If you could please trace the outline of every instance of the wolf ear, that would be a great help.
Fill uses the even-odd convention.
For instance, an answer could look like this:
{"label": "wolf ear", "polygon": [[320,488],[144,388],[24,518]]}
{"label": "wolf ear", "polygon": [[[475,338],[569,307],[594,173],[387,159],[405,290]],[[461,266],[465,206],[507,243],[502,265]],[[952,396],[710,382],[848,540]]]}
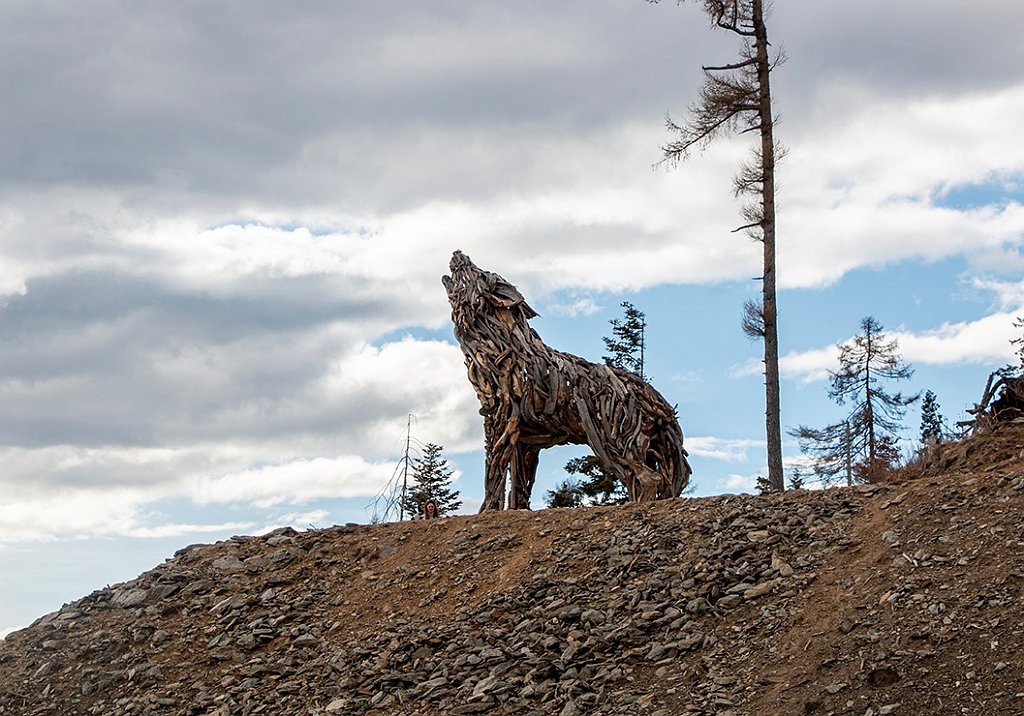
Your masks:
{"label": "wolf ear", "polygon": [[532,309],[517,288],[498,275],[487,271],[487,281],[488,285],[487,298],[493,304],[500,307],[511,309],[517,306],[521,308],[528,319],[538,316],[537,312]]}

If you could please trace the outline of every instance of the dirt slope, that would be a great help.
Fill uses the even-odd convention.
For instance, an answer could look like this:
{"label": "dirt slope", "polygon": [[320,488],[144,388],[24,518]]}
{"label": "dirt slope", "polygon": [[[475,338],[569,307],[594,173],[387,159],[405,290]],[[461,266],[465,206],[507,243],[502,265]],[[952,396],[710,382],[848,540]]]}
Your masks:
{"label": "dirt slope", "polygon": [[189,547],[132,582],[97,591],[0,642],[0,715],[57,714],[558,714],[974,714],[1021,714],[1024,706],[1024,429],[1013,427],[939,451],[903,481],[883,486],[762,497],[726,496],[614,508],[507,513],[417,523],[278,533]]}

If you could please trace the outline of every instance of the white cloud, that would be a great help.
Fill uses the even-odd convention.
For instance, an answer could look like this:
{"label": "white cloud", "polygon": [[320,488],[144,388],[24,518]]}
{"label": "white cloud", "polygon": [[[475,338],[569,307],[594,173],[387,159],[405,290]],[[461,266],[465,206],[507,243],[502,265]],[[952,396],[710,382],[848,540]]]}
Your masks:
{"label": "white cloud", "polygon": [[756,492],[756,484],[757,476],[742,475],[736,474],[731,474],[725,479],[724,486],[729,492],[741,492],[752,493]]}
{"label": "white cloud", "polygon": [[253,524],[249,522],[229,522],[218,524],[180,524],[176,523],[156,524],[152,526],[141,526],[127,529],[117,533],[123,536],[137,538],[164,538],[179,537],[187,535],[197,535],[230,532],[242,533],[252,530]]}
{"label": "white cloud", "polygon": [[752,439],[730,439],[705,436],[690,437],[685,438],[685,447],[692,456],[733,462],[746,460],[748,450],[752,448],[763,449],[765,441]]}
{"label": "white cloud", "polygon": [[[256,400],[217,410],[214,424],[239,426],[225,439],[214,442],[194,442],[185,447],[143,447],[54,445],[35,447],[11,447],[0,450],[0,481],[6,498],[0,512],[0,541],[36,540],[70,536],[113,535],[156,537],[252,528],[248,521],[206,525],[187,522],[166,522],[146,510],[163,499],[186,498],[199,505],[271,506],[376,494],[392,476],[395,456],[401,452],[408,412],[416,415],[415,438],[444,445],[448,454],[480,449],[482,428],[477,400],[467,380],[460,348],[444,341],[418,340],[408,336],[377,347],[364,343],[334,361],[305,394],[292,395],[278,404]],[[245,431],[268,419],[283,426],[330,419],[338,411],[345,418],[337,427],[343,434],[309,432],[299,437],[285,429],[265,436]],[[367,455],[392,456],[374,460]]]}
{"label": "white cloud", "polygon": [[262,508],[286,504],[303,504],[315,499],[352,497],[374,495],[390,478],[394,469],[394,462],[370,463],[357,456],[343,456],[336,458],[293,459],[280,464],[258,467],[219,477],[204,476],[196,480],[190,491],[193,498],[198,504],[223,503],[247,504]]}
{"label": "white cloud", "polygon": [[975,278],[973,282],[974,287],[985,292],[990,292],[995,294],[998,306],[1009,312],[1014,312],[1019,315],[1024,308],[1024,281],[1001,281],[988,278]]}
{"label": "white cloud", "polygon": [[[748,147],[744,140],[724,140],[674,171],[651,171],[649,165],[665,135],[658,125],[624,120],[580,137],[521,132],[497,146],[486,131],[480,129],[480,152],[462,129],[444,136],[446,164],[493,153],[510,167],[531,166],[547,174],[506,191],[468,198],[433,197],[392,210],[339,210],[327,204],[286,213],[265,202],[233,209],[154,212],[131,198],[98,189],[23,194],[0,206],[0,223],[6,230],[3,248],[10,265],[0,289],[23,292],[27,278],[82,267],[138,271],[193,290],[225,295],[246,294],[259,282],[311,277],[334,278],[331,297],[361,297],[392,314],[383,332],[404,325],[443,326],[448,311],[438,281],[452,249],[465,248],[483,267],[497,271],[536,294],[567,287],[607,290],[636,289],[668,282],[704,283],[756,276],[759,259],[757,246],[728,232],[737,224],[737,203],[728,196],[731,178]],[[972,182],[1010,180],[1024,173],[1024,152],[1015,149],[1016,128],[1024,123],[1024,86],[977,94],[905,102],[861,92],[851,116],[850,87],[822,92],[815,125],[798,127],[791,154],[780,169],[780,286],[825,286],[852,269],[914,257],[931,260],[962,253],[981,263],[1020,246],[1024,229],[1024,207],[1014,203],[960,210],[941,204],[949,188]],[[403,144],[404,164],[431,166],[437,162],[412,160]],[[511,170],[502,164],[483,174],[507,176]],[[593,310],[582,301],[574,310]],[[612,162],[609,156],[634,158]]]}
{"label": "white cloud", "polygon": [[[512,66],[543,72],[554,66],[574,65],[585,66],[596,61],[596,51],[580,33],[561,33],[555,35],[541,27],[508,25],[481,27],[448,24],[417,29],[407,34],[397,34],[383,39],[377,46],[377,52],[353,69],[355,73],[390,74],[395,77],[403,77],[413,82],[428,81],[439,75],[451,77],[507,71]],[[523,53],[523,47],[530,47],[530,53]]]}
{"label": "white cloud", "polygon": [[[942,324],[939,328],[916,333],[905,331],[885,331],[888,336],[898,341],[900,354],[907,362],[936,365],[972,363],[989,363],[997,366],[1014,360],[1014,351],[1009,341],[1019,337],[1020,331],[1012,325],[1018,316],[1024,315],[1024,305],[1014,311],[994,313],[977,320]],[[805,382],[812,382],[826,379],[829,371],[838,369],[838,348],[833,345],[822,348],[795,352],[780,357],[780,372],[784,377]]]}
{"label": "white cloud", "polygon": [[456,514],[461,515],[472,515],[478,513],[482,504],[483,500],[460,495],[462,505]]}
{"label": "white cloud", "polygon": [[838,369],[839,348],[834,344],[827,347],[805,351],[792,352],[780,357],[780,374],[787,378],[798,378],[805,383],[827,379],[828,371]]}
{"label": "white cloud", "polygon": [[574,298],[570,303],[559,303],[547,305],[547,313],[575,318],[581,316],[591,316],[603,309],[589,297]]}
{"label": "white cloud", "polygon": [[846,85],[823,92],[815,124],[791,139],[793,150],[780,168],[780,285],[787,287],[827,285],[858,266],[875,266],[912,257],[929,260],[960,254],[978,262],[990,253],[1020,246],[1024,235],[1024,207],[1017,203],[960,209],[943,204],[950,188],[981,182],[1011,183],[1024,172],[1024,152],[1013,139],[1015,128],[1024,123],[1024,85],[957,96],[932,97],[925,99],[885,98]]}
{"label": "white cloud", "polygon": [[948,364],[975,363],[987,363],[998,365],[1013,361],[1013,348],[1009,341],[1020,336],[1020,330],[1013,326],[1015,317],[1024,314],[1024,305],[1016,311],[1009,313],[996,313],[975,321],[947,323],[936,329],[922,333],[893,332],[893,337],[898,339],[902,355],[911,363]]}
{"label": "white cloud", "polygon": [[0,505],[0,540],[9,542],[51,540],[59,536],[110,535],[121,534],[141,527],[140,512],[147,499],[144,491],[136,489],[108,489],[82,490],[66,489],[45,491]]}
{"label": "white cloud", "polygon": [[335,363],[319,383],[316,392],[329,402],[362,405],[389,405],[391,410],[375,420],[356,426],[361,453],[395,454],[394,438],[404,434],[407,414],[415,415],[417,436],[424,441],[444,445],[450,453],[477,449],[482,443],[482,422],[478,415],[479,403],[468,381],[462,352],[456,345],[442,341],[417,340],[405,337],[379,347],[363,344]]}
{"label": "white cloud", "polygon": [[[92,486],[76,486],[74,481],[51,480],[51,486],[26,480],[17,492],[4,490],[8,498],[0,508],[0,543],[105,536],[144,538],[164,538],[195,534],[251,531],[257,527],[252,521],[223,521],[211,524],[172,522],[152,509],[164,500],[184,498],[197,505],[216,505],[226,509],[253,507],[263,509],[284,504],[308,504],[316,500],[373,495],[385,485],[394,471],[394,462],[371,463],[358,456],[293,458],[278,464],[248,467],[254,456],[221,456],[202,469],[193,465],[191,476],[174,474],[175,461],[149,466],[158,472],[149,485],[115,486],[99,482]],[[306,525],[322,521],[328,513],[319,509],[282,515],[273,521]],[[217,470],[236,465],[237,470],[217,475]],[[112,457],[98,454],[98,465]]]}

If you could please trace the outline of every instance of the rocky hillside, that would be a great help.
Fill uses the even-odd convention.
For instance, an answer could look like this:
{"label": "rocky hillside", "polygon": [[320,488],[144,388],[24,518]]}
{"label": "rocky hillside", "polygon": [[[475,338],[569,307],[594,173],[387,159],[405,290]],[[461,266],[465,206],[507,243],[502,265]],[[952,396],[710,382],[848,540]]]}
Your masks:
{"label": "rocky hillside", "polygon": [[880,486],[757,497],[747,495],[665,501],[653,505],[495,514],[418,523],[343,527],[298,533],[288,530],[186,548],[132,582],[97,591],[0,642],[0,715],[59,714],[175,715],[338,714],[652,714],[1021,714],[1024,706],[1024,430],[1014,427],[939,451],[902,481]]}

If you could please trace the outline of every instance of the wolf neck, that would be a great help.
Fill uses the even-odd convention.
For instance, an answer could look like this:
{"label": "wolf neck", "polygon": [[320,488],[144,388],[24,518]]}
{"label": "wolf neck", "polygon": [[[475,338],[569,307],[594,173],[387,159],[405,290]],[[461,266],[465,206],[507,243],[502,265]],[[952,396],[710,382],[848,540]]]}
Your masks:
{"label": "wolf neck", "polygon": [[494,314],[483,317],[483,324],[480,330],[479,347],[484,354],[493,359],[498,359],[517,349],[532,353],[541,342],[539,335],[530,326],[525,316],[519,311],[502,310]]}

